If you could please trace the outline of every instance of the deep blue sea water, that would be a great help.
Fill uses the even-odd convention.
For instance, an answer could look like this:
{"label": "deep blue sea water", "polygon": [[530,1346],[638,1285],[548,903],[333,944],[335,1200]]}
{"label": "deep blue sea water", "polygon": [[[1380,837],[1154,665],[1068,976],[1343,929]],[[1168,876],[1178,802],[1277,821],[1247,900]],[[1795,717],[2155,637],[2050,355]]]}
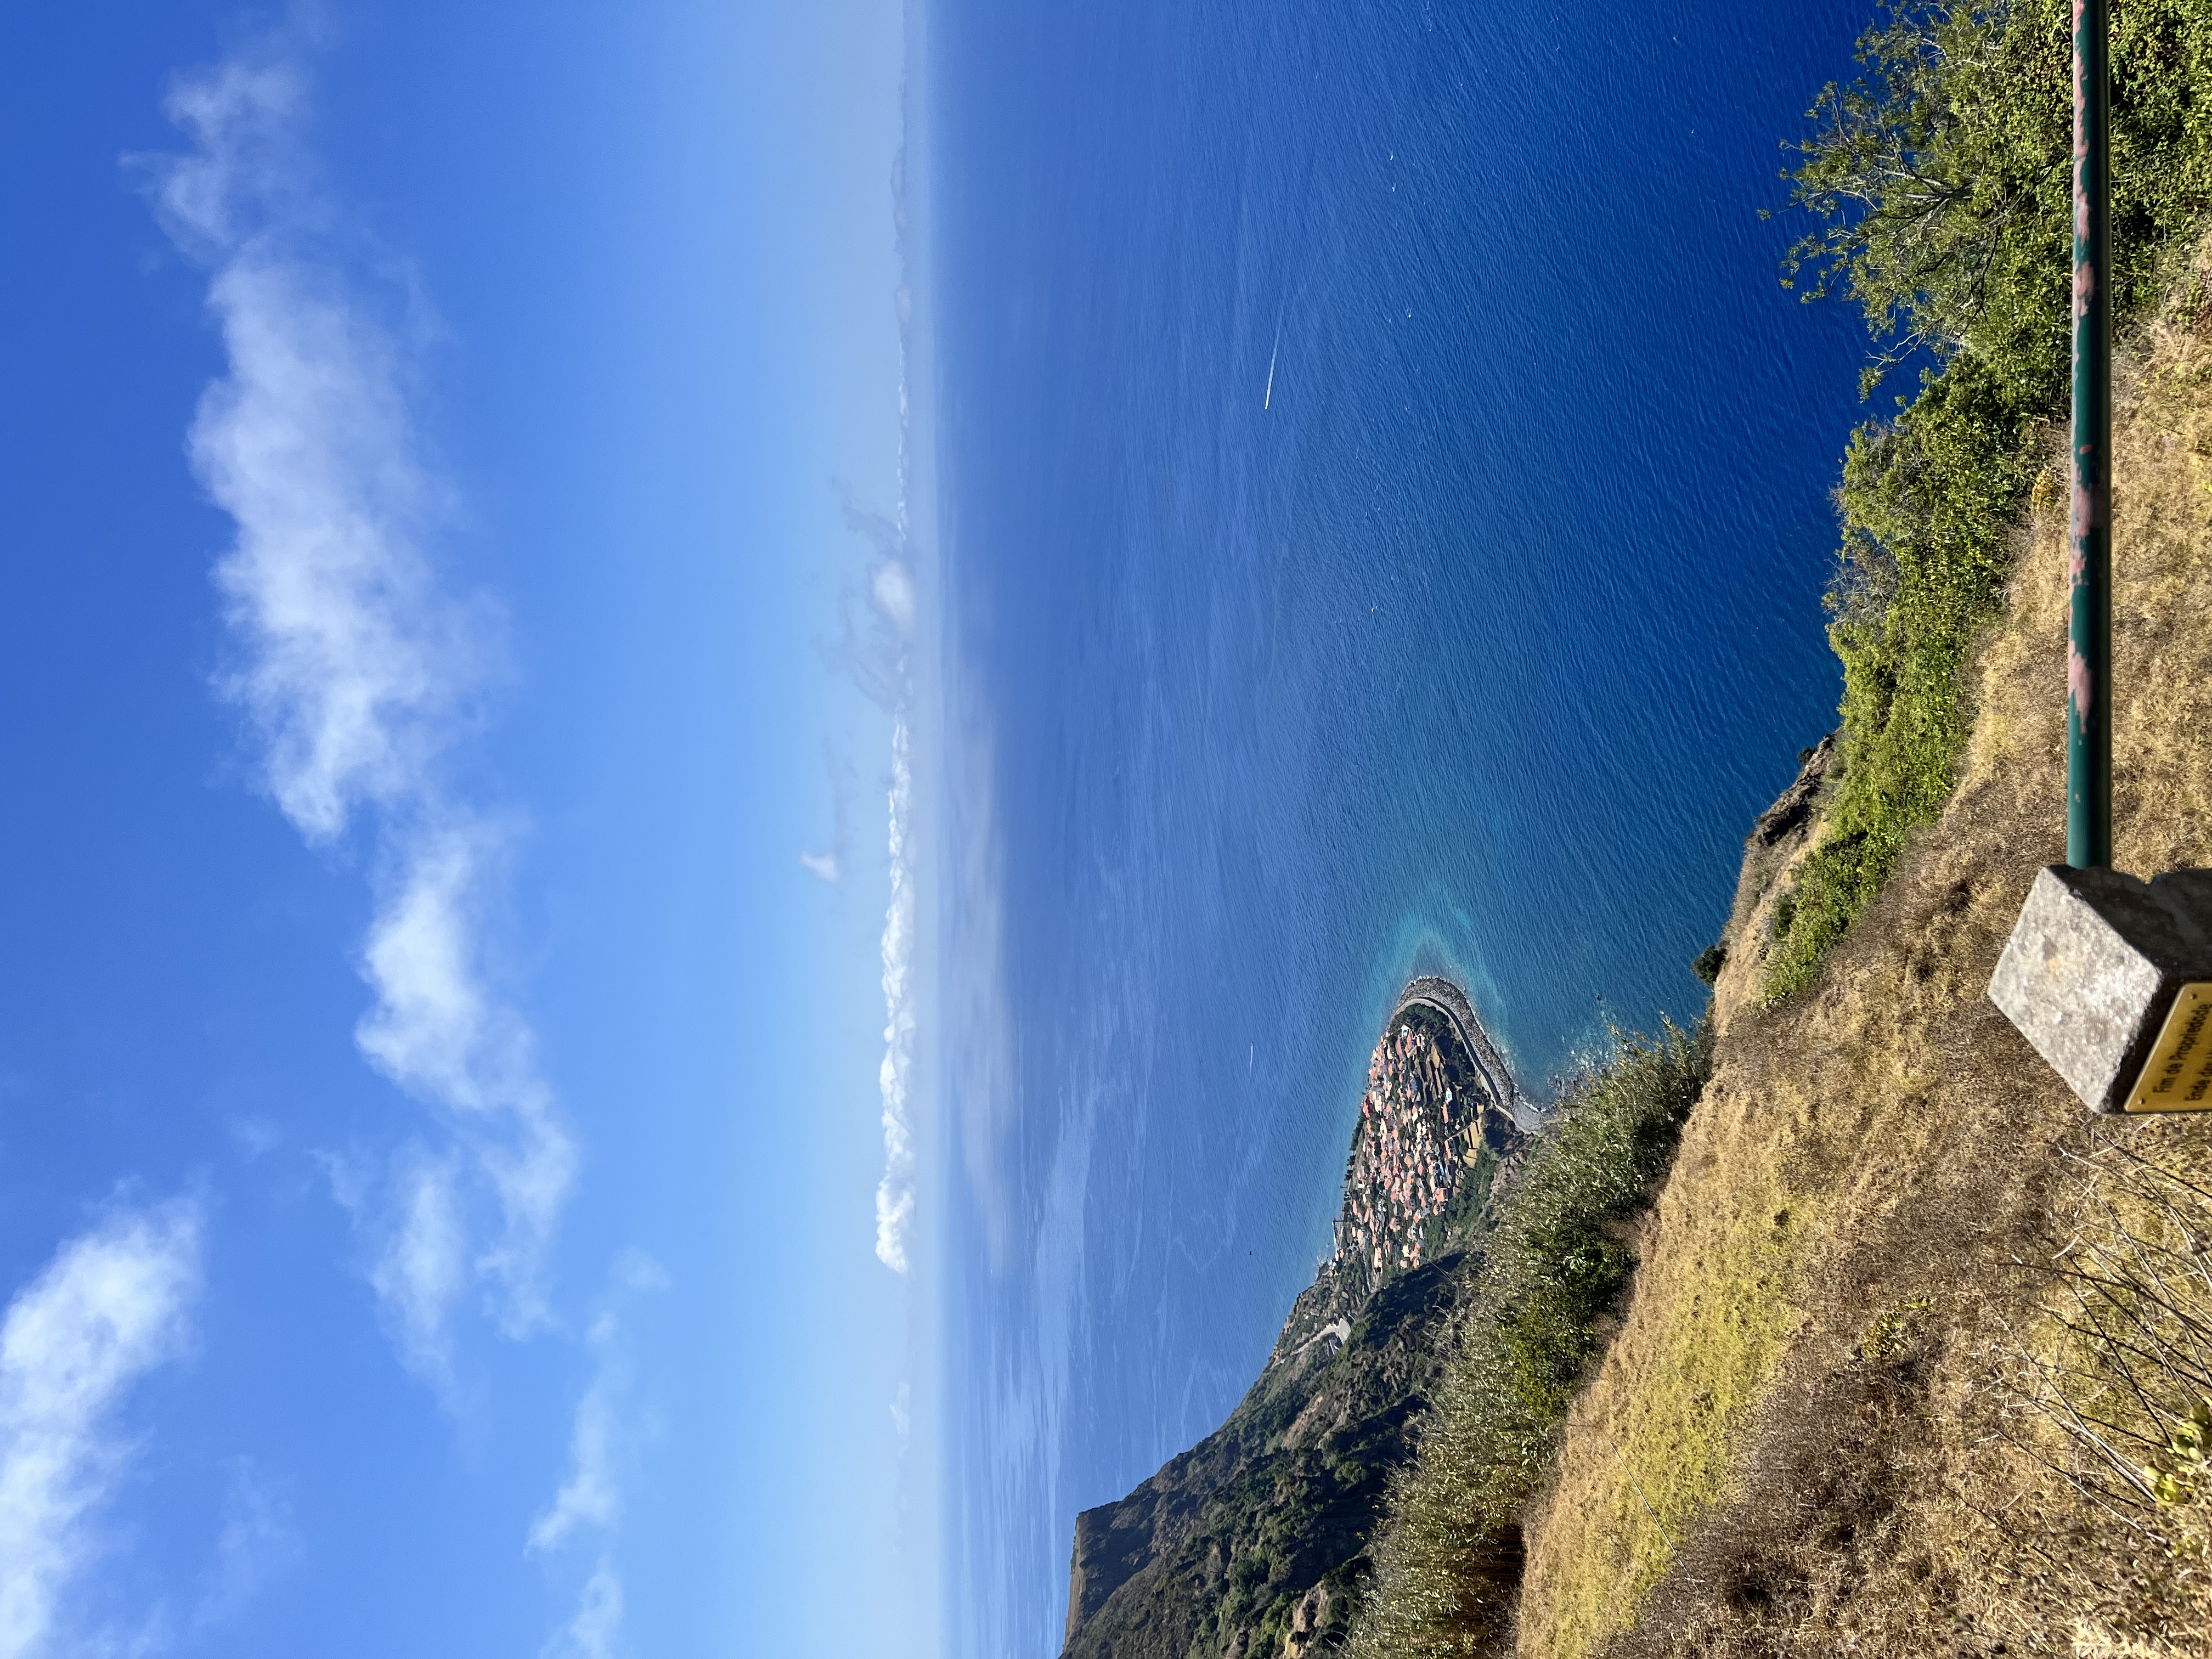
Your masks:
{"label": "deep blue sea water", "polygon": [[1843,74],[1871,3],[1345,4],[1327,0],[1022,4],[948,0],[931,11],[932,188],[945,689],[940,1171],[951,1651],[1038,1656],[1058,1651],[1074,1512],[1119,1495],[1216,1425],[1249,1383],[1328,1239],[1366,1056],[1395,991],[1416,969],[1457,975],[1532,1094],[1613,1020],[1691,1019],[1704,999],[1686,964],[1722,924],[1747,827],[1832,720],[1838,685],[1818,604],[1835,543],[1828,494],[1857,404],[1856,321],[1784,293],[1775,264],[1795,231],[1776,173],[1820,84]]}

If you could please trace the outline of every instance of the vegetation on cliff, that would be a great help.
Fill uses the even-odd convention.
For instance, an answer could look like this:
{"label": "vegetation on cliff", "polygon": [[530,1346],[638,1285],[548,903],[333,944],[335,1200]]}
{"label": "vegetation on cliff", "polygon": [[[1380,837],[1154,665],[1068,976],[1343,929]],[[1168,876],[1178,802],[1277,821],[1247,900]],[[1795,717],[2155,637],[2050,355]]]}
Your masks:
{"label": "vegetation on cliff", "polygon": [[[1858,79],[1823,89],[1794,170],[1795,201],[1817,218],[1785,265],[1808,299],[1840,294],[1862,307],[1875,344],[1863,387],[1869,394],[1893,368],[1918,373],[1919,385],[1893,420],[1868,422],[1851,438],[1838,495],[1844,551],[1831,596],[1831,640],[1844,667],[1841,767],[1826,824],[1777,921],[1765,994],[1782,998],[1809,984],[1821,957],[1876,893],[1912,830],[1935,819],[1951,793],[1969,727],[1965,683],[1978,636],[1995,617],[2011,564],[2009,526],[2042,470],[2041,430],[2065,398],[2070,325],[2071,9],[2063,0],[2013,0],[2013,3],[1898,5],[1862,39]],[[2159,293],[2212,202],[2212,15],[2197,0],[2112,0],[2114,314],[2124,321]]]}
{"label": "vegetation on cliff", "polygon": [[1436,1382],[1414,1460],[1392,1478],[1390,1529],[1373,1551],[1375,1571],[1349,1645],[1353,1654],[1407,1659],[1478,1651],[1505,1629],[1522,1566],[1520,1509],[1547,1472],[1560,1422],[1636,1262],[1626,1224],[1644,1206],[1672,1158],[1679,1131],[1705,1076],[1707,1035],[1668,1028],[1656,1038],[1620,1035],[1611,1054],[1569,1084],[1557,1119],[1498,1200],[1453,1352]]}
{"label": "vegetation on cliff", "polygon": [[1071,1580],[1066,1659],[1188,1659],[1189,1655],[1297,1656],[1339,1645],[1366,1571],[1365,1548],[1388,1496],[1389,1474],[1408,1455],[1410,1429],[1437,1372],[1449,1322],[1464,1294],[1468,1257],[1457,1252],[1394,1277],[1366,1302],[1341,1339],[1325,1329],[1316,1340],[1284,1346],[1221,1428],[1117,1502],[1085,1511],[1078,1518]]}

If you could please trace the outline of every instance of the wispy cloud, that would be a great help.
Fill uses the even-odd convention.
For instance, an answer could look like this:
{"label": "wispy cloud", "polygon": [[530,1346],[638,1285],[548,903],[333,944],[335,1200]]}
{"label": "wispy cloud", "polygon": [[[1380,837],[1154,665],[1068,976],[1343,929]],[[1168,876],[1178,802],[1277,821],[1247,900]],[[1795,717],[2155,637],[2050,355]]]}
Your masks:
{"label": "wispy cloud", "polygon": [[623,1584],[610,1559],[602,1557],[582,1589],[576,1614],[544,1648],[544,1659],[611,1659],[616,1652],[624,1607]]}
{"label": "wispy cloud", "polygon": [[307,83],[296,33],[281,33],[174,86],[167,109],[192,144],[185,155],[142,159],[160,219],[179,248],[210,271],[208,306],[224,343],[228,370],[203,395],[188,440],[196,477],[236,524],[236,540],[213,572],[237,654],[221,688],[249,717],[267,791],[309,843],[334,844],[362,821],[373,836],[376,908],[360,963],[374,1000],[356,1032],[362,1054],[403,1088],[451,1113],[444,1152],[404,1157],[384,1183],[387,1208],[364,1218],[382,1252],[371,1275],[410,1364],[428,1376],[446,1374],[455,1304],[480,1284],[502,1329],[517,1335],[546,1324],[545,1257],[576,1175],[576,1149],[536,1067],[531,1029],[489,989],[483,965],[483,915],[515,838],[513,824],[471,804],[453,785],[452,760],[497,664],[493,607],[447,588],[425,550],[449,505],[420,454],[409,407],[407,331],[390,324],[351,270],[377,263],[303,160]]}
{"label": "wispy cloud", "polygon": [[[528,1552],[538,1555],[562,1550],[585,1531],[598,1534],[604,1547],[622,1518],[625,1477],[650,1425],[641,1425],[629,1323],[641,1298],[666,1289],[666,1276],[649,1257],[633,1249],[622,1255],[588,1331],[594,1372],[578,1403],[571,1434],[569,1473],[546,1508],[534,1520],[526,1540]],[[577,1614],[549,1646],[546,1651],[600,1659],[612,1650],[622,1616],[622,1583],[611,1548],[602,1547],[592,1573],[584,1586]]]}
{"label": "wispy cloud", "polygon": [[572,1431],[570,1472],[547,1509],[536,1518],[528,1534],[528,1547],[534,1552],[553,1551],[565,1544],[580,1528],[611,1528],[619,1521],[622,1506],[615,1466],[619,1396],[627,1392],[629,1382],[626,1358],[619,1354],[619,1332],[611,1314],[600,1315],[591,1333],[593,1347],[599,1350],[599,1372],[579,1401]]}
{"label": "wispy cloud", "polygon": [[846,487],[839,485],[841,505],[847,528],[873,547],[876,556],[868,568],[864,583],[848,587],[841,597],[840,633],[823,650],[830,667],[848,678],[863,695],[888,712],[896,714],[910,701],[910,646],[916,625],[919,599],[912,566],[904,502],[890,516],[857,504]]}
{"label": "wispy cloud", "polygon": [[823,745],[824,773],[829,784],[832,816],[832,832],[829,845],[822,849],[803,849],[799,859],[803,867],[830,886],[840,884],[848,866],[851,847],[850,822],[852,800],[858,787],[852,763],[826,738]]}
{"label": "wispy cloud", "polygon": [[910,1437],[912,1393],[910,1382],[902,1381],[889,1407],[902,1458],[906,1455]]}
{"label": "wispy cloud", "polygon": [[945,973],[939,992],[945,1075],[957,1081],[947,1101],[969,1194],[994,1271],[1006,1271],[1018,1256],[1018,1208],[1006,1151],[1020,1115],[1014,1041],[1005,958],[1004,851],[1000,835],[995,726],[988,696],[971,670],[954,662],[947,665],[944,698],[946,727],[939,820],[942,825]]}
{"label": "wispy cloud", "polygon": [[238,1616],[270,1583],[295,1565],[303,1553],[289,1504],[277,1488],[247,1459],[234,1464],[222,1524],[204,1588],[192,1615],[192,1629],[200,1634],[213,1631]]}
{"label": "wispy cloud", "polygon": [[[384,890],[364,955],[364,973],[377,1000],[357,1029],[358,1043],[371,1061],[410,1091],[466,1115],[474,1173],[492,1194],[501,1217],[500,1231],[477,1254],[473,1267],[500,1289],[495,1306],[507,1333],[518,1336],[547,1322],[544,1265],[562,1212],[576,1180],[576,1149],[535,1066],[534,1034],[520,1015],[489,997],[476,960],[480,933],[476,915],[505,842],[480,822],[449,811],[409,826],[398,837],[401,875]],[[450,1179],[445,1189],[450,1212],[459,1212]]]}
{"label": "wispy cloud", "polygon": [[12,1659],[40,1650],[54,1629],[59,1595],[90,1565],[99,1546],[88,1523],[122,1475],[130,1446],[112,1419],[130,1388],[146,1371],[179,1355],[189,1338],[187,1314],[199,1288],[202,1222],[196,1206],[180,1200],[153,1208],[118,1212],[96,1228],[64,1245],[44,1271],[13,1298],[0,1331],[0,1659]]}
{"label": "wispy cloud", "polygon": [[453,1156],[434,1157],[419,1146],[411,1146],[384,1170],[380,1202],[368,1202],[358,1188],[334,1184],[334,1191],[373,1236],[377,1251],[369,1277],[395,1340],[410,1368],[449,1393],[453,1382],[447,1339],[447,1316],[467,1285],[471,1274],[469,1248]]}

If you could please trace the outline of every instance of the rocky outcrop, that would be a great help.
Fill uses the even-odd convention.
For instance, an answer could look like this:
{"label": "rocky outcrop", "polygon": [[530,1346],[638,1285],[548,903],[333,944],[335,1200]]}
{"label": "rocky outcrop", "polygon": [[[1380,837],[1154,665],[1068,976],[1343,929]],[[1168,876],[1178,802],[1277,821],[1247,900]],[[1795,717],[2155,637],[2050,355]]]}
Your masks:
{"label": "rocky outcrop", "polygon": [[1747,844],[1770,848],[1808,823],[1835,753],[1837,732],[1831,732],[1808,750],[1802,751],[1800,773],[1778,799],[1755,821]]}
{"label": "rocky outcrop", "polygon": [[[1348,1626],[1366,1571],[1365,1546],[1382,1513],[1389,1474],[1411,1455],[1410,1432],[1466,1294],[1494,1182],[1522,1152],[1512,1083],[1456,986],[1418,980],[1394,1009],[1377,1052],[1350,1157],[1340,1237],[1354,1217],[1386,1223],[1389,1261],[1340,1249],[1296,1301],[1260,1377],[1219,1430],[1118,1501],[1082,1512],[1074,1528],[1065,1659],[1185,1659],[1194,1655],[1295,1659],[1331,1647]],[[1409,1161],[1407,1149],[1434,1139],[1436,1158]],[[1411,1176],[1431,1181],[1408,1200]],[[1442,1097],[1448,1087],[1457,1113],[1447,1118]]]}

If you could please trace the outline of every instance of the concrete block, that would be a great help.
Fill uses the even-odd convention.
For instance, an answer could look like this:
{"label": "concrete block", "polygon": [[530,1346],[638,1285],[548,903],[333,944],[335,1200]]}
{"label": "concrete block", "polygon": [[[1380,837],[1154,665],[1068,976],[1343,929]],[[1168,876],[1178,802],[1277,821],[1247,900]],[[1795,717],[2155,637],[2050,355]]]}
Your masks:
{"label": "concrete block", "polygon": [[2212,1109],[2212,870],[2180,871],[2145,881],[2109,870],[2050,866],[2039,872],[1991,981],[1990,997],[2087,1106],[2100,1112]]}

